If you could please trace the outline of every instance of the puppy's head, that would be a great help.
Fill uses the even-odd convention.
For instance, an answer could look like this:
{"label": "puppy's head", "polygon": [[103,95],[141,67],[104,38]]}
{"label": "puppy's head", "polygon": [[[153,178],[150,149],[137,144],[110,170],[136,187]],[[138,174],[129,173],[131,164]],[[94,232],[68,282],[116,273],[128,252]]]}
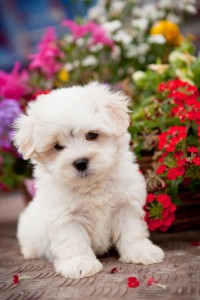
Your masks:
{"label": "puppy's head", "polygon": [[46,95],[41,95],[34,101],[29,103],[26,114],[19,117],[14,124],[16,131],[14,138],[14,142],[18,149],[25,159],[32,158],[33,162],[37,164],[42,164],[46,171],[57,179],[63,182],[70,182],[72,184],[84,184],[104,177],[118,161],[119,154],[124,144],[124,138],[129,124],[128,107],[128,99],[122,92],[113,92],[105,85],[99,84],[94,82],[84,86],[77,86],[55,90]]}

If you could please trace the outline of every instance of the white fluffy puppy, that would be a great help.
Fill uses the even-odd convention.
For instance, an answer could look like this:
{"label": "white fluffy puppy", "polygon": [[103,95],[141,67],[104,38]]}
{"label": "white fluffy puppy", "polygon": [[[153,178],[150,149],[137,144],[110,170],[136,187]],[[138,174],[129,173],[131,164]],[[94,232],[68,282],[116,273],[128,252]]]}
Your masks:
{"label": "white fluffy puppy", "polygon": [[46,95],[39,95],[37,100],[29,103],[27,114],[19,117],[15,123],[16,133],[14,139],[15,144],[26,160],[30,158],[35,166],[36,194],[34,199],[20,216],[17,233],[22,253],[27,260],[44,256],[52,261],[57,272],[68,278],[77,278],[90,276],[102,271],[102,265],[95,255],[101,255],[107,251],[111,245],[115,245],[120,255],[120,260],[127,263],[153,264],[161,262],[164,257],[163,251],[148,239],[149,235],[145,221],[143,208],[146,197],[146,187],[144,178],[139,171],[138,165],[134,161],[133,153],[129,151],[129,135],[127,131],[129,124],[128,107],[128,99],[122,92],[113,92],[105,85],[93,82],[85,86],[77,86],[55,90]]}

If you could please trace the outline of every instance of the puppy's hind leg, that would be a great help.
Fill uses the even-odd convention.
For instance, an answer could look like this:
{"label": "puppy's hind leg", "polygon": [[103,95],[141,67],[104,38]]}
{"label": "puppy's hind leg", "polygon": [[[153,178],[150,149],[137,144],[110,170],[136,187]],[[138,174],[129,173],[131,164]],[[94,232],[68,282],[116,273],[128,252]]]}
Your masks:
{"label": "puppy's hind leg", "polygon": [[33,259],[44,256],[50,258],[50,254],[48,237],[45,224],[41,217],[40,213],[35,206],[34,200],[28,206],[21,214],[19,218],[17,232],[17,237],[19,241],[21,253],[22,253],[25,259]]}

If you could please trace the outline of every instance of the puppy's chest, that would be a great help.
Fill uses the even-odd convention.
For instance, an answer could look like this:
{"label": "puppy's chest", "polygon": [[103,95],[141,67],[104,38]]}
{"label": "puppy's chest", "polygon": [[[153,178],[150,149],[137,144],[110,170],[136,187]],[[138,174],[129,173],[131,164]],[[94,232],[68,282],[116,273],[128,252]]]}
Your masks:
{"label": "puppy's chest", "polygon": [[94,235],[101,235],[101,233],[105,235],[106,233],[106,235],[110,234],[110,227],[113,211],[116,205],[117,204],[113,203],[113,198],[112,194],[105,193],[104,195],[102,192],[102,195],[97,196],[88,200],[87,205],[87,207],[85,207],[85,215],[92,227],[92,231]]}

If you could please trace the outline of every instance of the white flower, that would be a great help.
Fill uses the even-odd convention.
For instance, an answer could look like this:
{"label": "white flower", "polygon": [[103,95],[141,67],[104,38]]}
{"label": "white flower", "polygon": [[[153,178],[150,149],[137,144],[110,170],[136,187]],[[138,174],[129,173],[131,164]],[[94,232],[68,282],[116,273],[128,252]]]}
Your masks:
{"label": "white flower", "polygon": [[160,34],[155,34],[157,35],[152,35],[148,38],[148,42],[150,43],[163,44],[167,41],[166,40],[164,36]]}
{"label": "white flower", "polygon": [[197,12],[197,8],[194,6],[190,4],[189,4],[185,6],[185,11],[191,14],[196,14]]}
{"label": "white flower", "polygon": [[136,45],[134,46],[132,45],[126,48],[126,52],[125,54],[127,58],[138,57],[136,56],[141,56],[145,55],[148,51],[149,49],[149,45],[144,43],[142,43],[140,44],[136,46]]}
{"label": "white flower", "polygon": [[103,47],[103,45],[101,44],[94,44],[96,45],[91,45],[89,49],[91,53],[92,52],[95,53],[100,51]]}
{"label": "white flower", "polygon": [[66,35],[64,38],[64,42],[68,43],[72,43],[74,40],[73,36],[71,35]]}
{"label": "white flower", "polygon": [[121,28],[121,24],[122,25],[120,21],[118,20],[112,20],[114,21],[107,22],[103,24],[102,25],[102,26],[106,31],[111,33],[115,31],[120,28]]}
{"label": "white flower", "polygon": [[98,61],[96,57],[92,55],[90,55],[88,56],[82,60],[82,66],[86,67],[91,66],[96,66],[98,63]]}
{"label": "white flower", "polygon": [[77,46],[80,47],[81,47],[85,44],[85,40],[82,38],[77,38],[79,39],[75,39],[77,40],[75,41]]}
{"label": "white flower", "polygon": [[126,5],[126,1],[122,0],[117,0],[116,2],[116,0],[112,2],[110,8],[110,10],[111,14],[120,13],[121,13],[121,12],[124,8]]}
{"label": "white flower", "polygon": [[142,44],[139,44],[137,48],[138,50],[139,55],[143,55],[147,53],[149,49],[149,45],[145,43],[140,43]]}
{"label": "white flower", "polygon": [[75,61],[67,63],[64,65],[64,69],[65,69],[70,72],[71,71],[76,68],[79,67],[80,63],[78,60],[75,60]]}
{"label": "white flower", "polygon": [[127,47],[127,50],[125,54],[126,57],[128,58],[132,58],[137,56],[138,55],[138,51],[136,46],[131,45],[128,49]]}
{"label": "white flower", "polygon": [[180,17],[171,12],[172,13],[169,13],[166,17],[166,19],[172,22],[177,24],[180,23]]}
{"label": "white flower", "polygon": [[139,71],[134,72],[132,75],[132,77],[133,81],[137,84],[144,80],[145,78],[146,80],[146,76],[145,72],[139,70]]}
{"label": "white flower", "polygon": [[165,15],[164,11],[160,10],[155,6],[157,5],[151,4],[146,4],[141,7],[137,7],[133,9],[133,15],[140,18],[146,18],[148,20],[152,21],[164,18],[165,16]]}
{"label": "white flower", "polygon": [[174,8],[173,4],[174,0],[161,0],[158,4],[160,8],[165,9],[173,9]]}
{"label": "white flower", "polygon": [[179,1],[171,0],[162,0],[158,3],[158,7],[162,9],[172,10],[173,11],[177,11],[177,10],[181,12],[183,11],[187,12],[191,14],[195,14],[197,11],[196,6],[195,8],[196,2],[196,0],[183,0]]}
{"label": "white flower", "polygon": [[96,5],[89,9],[88,14],[88,18],[91,19],[98,19],[102,17],[102,16],[106,14],[104,7],[99,5]]}
{"label": "white flower", "polygon": [[114,41],[119,42],[120,42],[125,45],[129,45],[131,43],[132,39],[132,37],[124,31],[123,30],[119,30],[113,37]]}
{"label": "white flower", "polygon": [[149,24],[148,20],[145,18],[139,18],[141,19],[136,19],[132,21],[132,25],[133,27],[141,30],[144,31],[148,28],[148,24]]}

